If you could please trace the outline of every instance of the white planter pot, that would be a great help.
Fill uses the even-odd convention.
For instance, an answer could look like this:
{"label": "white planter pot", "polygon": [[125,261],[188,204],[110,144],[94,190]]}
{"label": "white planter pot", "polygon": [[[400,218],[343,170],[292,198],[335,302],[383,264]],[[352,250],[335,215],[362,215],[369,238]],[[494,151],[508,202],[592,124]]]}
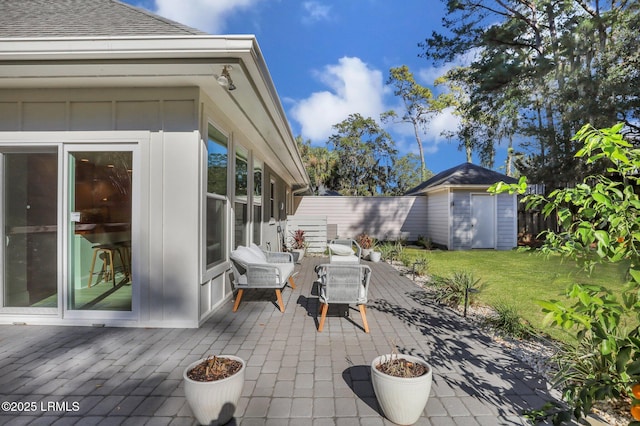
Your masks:
{"label": "white planter pot", "polygon": [[229,358],[235,360],[240,361],[242,365],[241,369],[235,374],[227,378],[220,380],[208,382],[203,382],[191,380],[187,376],[187,372],[204,360],[204,358],[191,364],[185,369],[183,374],[185,397],[194,415],[199,423],[203,425],[223,425],[229,421],[233,416],[237,407],[242,391],[245,378],[246,364],[241,358],[230,355],[219,355],[219,357]]}
{"label": "white planter pot", "polygon": [[401,425],[411,425],[417,422],[423,412],[429,397],[432,381],[432,369],[423,359],[413,356],[401,354],[393,355],[393,357],[403,358],[413,362],[422,364],[428,368],[428,372],[422,376],[413,378],[394,377],[381,372],[375,366],[391,359],[392,355],[384,355],[376,357],[371,364],[371,375],[373,387],[379,404],[385,416],[394,423]]}
{"label": "white planter pot", "polygon": [[379,262],[381,259],[381,254],[380,252],[372,251],[369,256],[371,261],[374,262]]}
{"label": "white planter pot", "polygon": [[362,249],[362,251],[361,255],[362,259],[368,260],[370,255],[372,251],[372,249]]}
{"label": "white planter pot", "polygon": [[294,257],[294,262],[299,263],[301,262],[304,256],[305,252],[305,250],[303,249],[292,249],[291,251]]}

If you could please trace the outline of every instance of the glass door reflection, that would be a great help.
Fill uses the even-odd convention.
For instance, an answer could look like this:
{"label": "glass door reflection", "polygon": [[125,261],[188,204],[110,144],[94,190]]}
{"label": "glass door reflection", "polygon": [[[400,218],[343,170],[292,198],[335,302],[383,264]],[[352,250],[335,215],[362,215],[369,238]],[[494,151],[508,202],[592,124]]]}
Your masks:
{"label": "glass door reflection", "polygon": [[69,196],[70,206],[69,217],[71,222],[69,243],[70,253],[70,282],[68,308],[72,310],[132,311],[131,240],[132,202],[132,151],[89,151],[87,152],[71,152],[69,159],[69,173],[70,181]]}
{"label": "glass door reflection", "polygon": [[57,233],[58,195],[58,155],[54,153],[40,152],[14,153],[0,153],[2,176],[2,214],[4,249],[3,247],[2,308],[58,308],[58,293],[57,288],[58,278]]}

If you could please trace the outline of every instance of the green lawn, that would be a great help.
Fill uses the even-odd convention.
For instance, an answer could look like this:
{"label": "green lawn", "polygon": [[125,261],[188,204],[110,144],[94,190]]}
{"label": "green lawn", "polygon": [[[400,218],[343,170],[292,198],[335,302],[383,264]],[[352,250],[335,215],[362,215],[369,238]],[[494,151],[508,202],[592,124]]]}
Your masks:
{"label": "green lawn", "polygon": [[[523,318],[530,322],[533,326],[557,339],[570,342],[573,337],[556,327],[543,327],[542,322],[544,315],[536,300],[566,300],[565,291],[570,284],[577,282],[601,285],[619,294],[625,282],[625,274],[628,264],[606,265],[598,265],[591,276],[580,270],[576,263],[569,260],[564,261],[558,256],[548,258],[536,252],[481,250],[463,251],[426,251],[429,261],[428,273],[433,276],[449,276],[456,271],[471,271],[476,279],[480,279],[483,284],[482,291],[475,296],[479,303],[494,306],[502,302],[515,307]],[[425,250],[405,248],[406,253],[417,256]]]}

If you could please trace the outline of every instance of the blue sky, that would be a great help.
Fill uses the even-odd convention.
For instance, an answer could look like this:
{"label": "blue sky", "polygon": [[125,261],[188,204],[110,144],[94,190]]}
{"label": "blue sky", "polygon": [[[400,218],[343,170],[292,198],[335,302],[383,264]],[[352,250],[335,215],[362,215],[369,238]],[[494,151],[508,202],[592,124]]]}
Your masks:
{"label": "blue sky", "polygon": [[[157,0],[124,0],[129,3],[212,34],[252,34],[256,36],[294,134],[311,140],[314,145],[323,145],[333,132],[331,126],[345,119],[351,112],[378,119],[381,113],[390,109],[401,111],[399,101],[385,84],[390,68],[406,64],[421,85],[431,86],[434,80],[446,70],[447,66],[434,67],[428,60],[418,57],[422,50],[417,45],[435,30],[440,30],[444,7],[438,0]],[[458,150],[458,140],[450,141],[439,135],[444,129],[455,130],[457,120],[448,112],[433,119],[423,136],[427,167],[436,173],[466,161],[465,154]],[[411,126],[396,126],[384,128],[390,132],[401,154],[418,151]],[[503,165],[505,148],[498,150],[496,169]]]}

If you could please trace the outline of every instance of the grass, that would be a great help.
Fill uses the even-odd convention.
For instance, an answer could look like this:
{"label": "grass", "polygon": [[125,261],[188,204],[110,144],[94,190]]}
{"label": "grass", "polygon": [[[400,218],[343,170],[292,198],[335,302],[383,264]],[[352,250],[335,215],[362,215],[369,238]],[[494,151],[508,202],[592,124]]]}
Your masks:
{"label": "grass", "polygon": [[[483,284],[482,291],[474,296],[477,302],[491,306],[509,305],[515,308],[520,316],[531,324],[535,329],[540,330],[554,338],[566,342],[574,341],[573,335],[556,327],[543,327],[544,314],[535,300],[566,300],[565,291],[573,283],[589,283],[603,286],[619,295],[625,282],[625,275],[629,264],[598,265],[591,276],[580,269],[576,263],[569,260],[563,260],[558,256],[546,257],[536,252],[483,250],[461,251],[436,251],[428,252],[429,266],[428,273],[432,276],[449,277],[455,272],[468,271]],[[424,254],[426,250],[410,248],[405,248],[405,252],[416,257]]]}

